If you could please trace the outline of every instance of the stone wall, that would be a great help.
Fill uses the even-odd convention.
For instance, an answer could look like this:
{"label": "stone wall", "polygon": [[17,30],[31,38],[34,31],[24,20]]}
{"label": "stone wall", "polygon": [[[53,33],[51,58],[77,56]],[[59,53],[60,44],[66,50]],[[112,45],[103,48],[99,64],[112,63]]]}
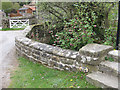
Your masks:
{"label": "stone wall", "polygon": [[28,27],[23,31],[23,35],[18,37],[16,37],[15,42],[16,48],[16,52],[18,56],[21,56],[26,58],[32,61],[34,61],[42,63],[42,64],[47,66],[51,68],[59,69],[60,70],[76,71],[83,70],[81,71],[89,70],[90,72],[93,71],[97,71],[98,69],[99,63],[102,62],[109,51],[113,50],[113,48],[114,47],[110,46],[95,44],[89,44],[83,47],[78,51],[74,51],[53,46],[44,43],[40,43],[32,40],[26,37],[30,30],[30,27]]}
{"label": "stone wall", "polygon": [[45,44],[36,42],[24,37],[17,37],[15,41],[17,55],[20,56],[26,57],[30,60],[39,62],[50,67],[56,68],[57,69],[62,70],[77,71],[75,70],[80,68],[79,67],[77,64],[76,58],[79,54],[79,52],[75,51],[68,50],[59,48],[60,47],[56,47],[49,45]]}

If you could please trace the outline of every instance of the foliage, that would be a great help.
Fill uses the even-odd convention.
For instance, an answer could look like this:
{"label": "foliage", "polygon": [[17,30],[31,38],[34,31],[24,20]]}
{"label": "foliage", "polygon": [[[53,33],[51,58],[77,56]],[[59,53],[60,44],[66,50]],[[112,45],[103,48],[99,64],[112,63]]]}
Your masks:
{"label": "foliage", "polygon": [[18,10],[20,7],[19,3],[14,3],[12,8]]}
{"label": "foliage", "polygon": [[[110,2],[105,3],[107,2],[76,2],[78,3],[72,2],[53,2],[55,3],[51,2],[39,2],[38,6],[39,8],[39,14],[40,14],[39,16],[43,15],[42,16],[43,18],[47,20],[51,20],[53,23],[53,21],[62,20],[65,18],[66,18],[66,21],[70,21],[68,20],[71,19],[75,16],[73,15],[76,15],[76,12],[78,12],[76,8],[76,7],[81,8],[80,10],[84,11],[82,12],[86,11],[87,12],[94,11],[98,17],[97,21],[96,21],[99,27],[98,29],[100,29],[99,32],[105,27],[109,27],[108,18],[108,16],[110,12],[115,5],[117,5],[116,3]],[[77,6],[74,6],[75,5]],[[101,33],[102,35],[102,32]]]}
{"label": "foliage", "polygon": [[54,22],[59,21],[63,21],[65,17],[66,18],[72,18],[73,14],[73,6],[71,6],[75,3],[71,2],[39,2],[38,5],[39,10],[38,8],[40,18],[42,18],[46,20]]}
{"label": "foliage", "polygon": [[2,2],[2,10],[6,11],[4,12],[8,14],[9,13],[14,9],[18,10],[19,8],[26,4],[28,4],[32,1],[30,0],[24,0],[24,3],[23,1],[21,2],[13,2],[9,0],[6,0],[6,2]]}
{"label": "foliage", "polygon": [[[52,44],[60,47],[74,50],[79,50],[80,48],[88,43],[92,43],[98,38],[96,38],[96,34],[93,30],[93,28],[96,28],[97,27],[95,23],[95,21],[97,17],[96,17],[94,12],[90,12],[92,13],[85,13],[87,14],[83,17],[82,18],[76,15],[72,20],[71,18],[69,22],[66,22],[65,20],[65,27],[63,31],[59,32],[54,35],[53,34],[51,31],[50,33],[52,36],[54,40],[54,44]],[[55,27],[55,25],[52,26]]]}
{"label": "foliage", "polygon": [[20,58],[19,60],[19,64],[20,63],[18,68],[17,69],[13,74],[12,72],[11,80],[12,80],[10,85],[9,88],[95,88],[95,86],[93,86],[86,81],[86,77],[87,73],[79,72],[75,72],[61,71],[53,69],[48,68],[40,64],[36,63],[34,63],[24,58]]}
{"label": "foliage", "polygon": [[[59,2],[55,3],[46,2],[38,4],[40,9],[39,13],[47,18],[42,17],[44,18],[42,19],[53,22],[49,26],[48,28],[51,35],[52,39],[50,42],[50,44],[64,48],[75,50],[77,50],[86,44],[91,43],[99,43],[99,44],[103,43],[107,45],[111,45],[114,46],[115,40],[115,33],[111,33],[113,29],[109,26],[112,25],[108,22],[110,21],[109,16],[111,12],[117,3],[109,2],[111,3],[99,2],[78,2],[66,3],[68,2],[62,3]],[[58,24],[57,26],[58,22],[62,23],[60,25],[60,26],[65,28],[61,30],[61,31],[57,29],[59,25]]]}
{"label": "foliage", "polygon": [[115,60],[111,57],[105,57],[105,60],[108,61],[113,62]]}
{"label": "foliage", "polygon": [[10,2],[2,2],[2,10],[4,10],[4,12],[8,14],[9,13],[10,13],[13,8],[11,7],[13,7],[13,3],[9,1]]}
{"label": "foliage", "polygon": [[20,7],[19,3],[15,2],[17,3],[9,2],[11,1],[7,2],[2,2],[2,10],[4,10],[4,12],[8,14],[9,13],[14,9],[16,9],[16,10],[20,8]]}
{"label": "foliage", "polygon": [[[75,50],[78,50],[83,46],[89,43],[103,43],[109,45],[107,44],[112,45],[113,45],[114,40],[115,42],[115,38],[113,34],[112,32],[111,34],[111,29],[105,30],[104,31],[104,35],[103,32],[99,31],[99,29],[103,29],[99,26],[103,25],[99,23],[98,20],[103,20],[104,18],[104,14],[99,14],[101,13],[105,13],[104,11],[99,13],[99,11],[101,11],[101,9],[99,10],[94,9],[93,4],[96,6],[98,5],[98,3],[91,3],[93,5],[88,5],[89,3],[77,3],[75,4],[74,5],[75,13],[74,18],[70,19],[69,18],[69,22],[68,20],[67,22],[65,17],[64,24],[65,26],[63,31],[59,32],[54,35],[54,30],[53,32],[51,31],[50,33],[53,39],[54,40],[53,45],[58,46],[64,48]],[[56,25],[53,25],[53,28],[56,28]],[[102,19],[101,17],[100,19],[100,15],[103,15]],[[98,35],[102,34],[101,35],[101,36]],[[102,39],[101,37],[102,35]]]}
{"label": "foliage", "polygon": [[103,43],[106,45],[110,45],[115,47],[116,37],[116,32],[114,31],[110,28],[109,29],[105,29],[105,31]]}
{"label": "foliage", "polygon": [[30,4],[31,2],[31,0],[22,0],[22,2],[20,1],[18,2],[21,7],[24,5]]}

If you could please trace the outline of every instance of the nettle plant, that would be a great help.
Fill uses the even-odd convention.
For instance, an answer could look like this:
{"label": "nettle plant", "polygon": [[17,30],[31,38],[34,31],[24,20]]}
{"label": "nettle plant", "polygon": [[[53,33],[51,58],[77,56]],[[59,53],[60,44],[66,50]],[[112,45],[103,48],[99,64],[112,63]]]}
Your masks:
{"label": "nettle plant", "polygon": [[[54,39],[53,45],[56,46],[63,48],[75,50],[78,50],[83,46],[89,43],[93,43],[97,38],[96,38],[96,34],[93,30],[93,28],[95,28],[98,26],[95,23],[95,21],[97,17],[96,17],[94,12],[88,13],[90,12],[86,12],[85,15],[85,17],[80,17],[79,15],[75,15],[74,18],[69,20],[69,22],[64,21],[65,26],[64,27],[63,31],[59,32],[57,32],[54,36],[52,31],[48,32],[52,35],[53,41]],[[53,25],[53,28],[55,28],[55,25]],[[91,15],[91,16],[88,15],[92,14]]]}

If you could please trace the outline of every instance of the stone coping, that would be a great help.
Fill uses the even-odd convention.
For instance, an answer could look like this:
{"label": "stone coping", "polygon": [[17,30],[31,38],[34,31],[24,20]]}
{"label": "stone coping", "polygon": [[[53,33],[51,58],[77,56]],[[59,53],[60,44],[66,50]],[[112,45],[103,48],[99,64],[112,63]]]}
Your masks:
{"label": "stone coping", "polygon": [[46,52],[52,54],[63,57],[67,58],[76,59],[79,54],[79,51],[75,51],[67,49],[63,49],[59,47],[50,45],[47,44],[34,41],[26,37],[16,37],[15,40],[16,40],[23,44],[27,46],[32,47],[38,50]]}
{"label": "stone coping", "polygon": [[82,47],[79,51],[80,54],[88,56],[97,57],[102,57],[108,53],[109,51],[113,50],[113,47],[111,46],[99,44],[93,43],[92,44],[88,44]]}

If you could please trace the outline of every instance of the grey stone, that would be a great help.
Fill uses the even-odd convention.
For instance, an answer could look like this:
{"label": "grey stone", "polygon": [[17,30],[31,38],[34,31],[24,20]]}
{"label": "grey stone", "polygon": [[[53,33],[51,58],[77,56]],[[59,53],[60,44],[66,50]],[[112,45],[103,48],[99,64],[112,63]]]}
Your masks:
{"label": "grey stone", "polygon": [[75,59],[77,56],[78,55],[74,55],[70,56],[70,57]]}
{"label": "grey stone", "polygon": [[98,65],[100,62],[101,61],[97,59],[99,58],[94,58],[87,56],[81,56],[81,60],[79,62],[77,59],[78,63],[88,64],[93,65]]}
{"label": "grey stone", "polygon": [[41,60],[40,56],[36,54],[32,54],[33,57],[38,60]]}
{"label": "grey stone", "polygon": [[43,52],[42,57],[46,58],[48,56],[46,55],[48,54],[44,53]]}
{"label": "grey stone", "polygon": [[40,55],[40,51],[39,50],[35,50],[34,52],[35,54]]}
{"label": "grey stone", "polygon": [[94,66],[89,64],[85,64],[81,63],[80,65],[79,63],[79,67],[89,68],[88,69],[89,74],[91,72],[99,71],[98,70],[99,67],[98,66]]}
{"label": "grey stone", "polygon": [[31,40],[25,40],[27,41],[23,41],[21,42],[25,45],[27,45],[31,44]]}
{"label": "grey stone", "polygon": [[116,62],[104,61],[105,62],[101,62],[99,66],[99,71],[109,74],[109,75],[118,76],[118,64],[120,64]]}
{"label": "grey stone", "polygon": [[64,64],[72,65],[74,62],[74,60],[65,58],[60,58],[60,61]]}
{"label": "grey stone", "polygon": [[54,63],[51,59],[49,62],[49,66],[52,67],[54,67]]}
{"label": "grey stone", "polygon": [[70,65],[66,65],[62,68],[65,70],[70,71],[71,69]]}
{"label": "grey stone", "polygon": [[89,62],[93,59],[90,57],[86,57],[88,63]]}
{"label": "grey stone", "polygon": [[95,72],[91,73],[86,76],[86,80],[90,83],[98,87],[105,88],[114,88],[118,89],[118,78],[114,76],[109,75],[104,73],[102,73],[98,71],[99,72]]}
{"label": "grey stone", "polygon": [[79,63],[81,63],[82,58],[81,55],[79,55],[76,57],[76,61]]}
{"label": "grey stone", "polygon": [[47,63],[48,61],[46,58],[42,57],[40,57],[40,61],[45,62]]}
{"label": "grey stone", "polygon": [[[102,59],[96,58],[90,58],[89,62],[88,60],[85,62],[87,64],[96,66],[100,64],[98,63],[100,63]],[[85,58],[89,59],[87,57]]]}
{"label": "grey stone", "polygon": [[120,50],[113,50],[109,52],[108,55],[108,59],[110,57],[114,59],[114,61],[119,62],[120,62]]}
{"label": "grey stone", "polygon": [[60,60],[59,56],[57,56],[53,55],[52,58],[52,60],[59,62]]}
{"label": "grey stone", "polygon": [[53,63],[54,67],[59,67],[58,63],[54,61]]}
{"label": "grey stone", "polygon": [[87,44],[87,45],[82,47],[79,51],[80,54],[83,55],[93,57],[100,57],[106,54],[111,50],[113,50],[113,48],[114,47],[105,45],[95,44]]}
{"label": "grey stone", "polygon": [[59,63],[58,66],[60,69],[63,69],[64,65],[63,67],[63,64]]}
{"label": "grey stone", "polygon": [[77,69],[76,66],[73,66],[69,69],[71,69],[71,71],[75,72],[79,71],[78,67]]}

